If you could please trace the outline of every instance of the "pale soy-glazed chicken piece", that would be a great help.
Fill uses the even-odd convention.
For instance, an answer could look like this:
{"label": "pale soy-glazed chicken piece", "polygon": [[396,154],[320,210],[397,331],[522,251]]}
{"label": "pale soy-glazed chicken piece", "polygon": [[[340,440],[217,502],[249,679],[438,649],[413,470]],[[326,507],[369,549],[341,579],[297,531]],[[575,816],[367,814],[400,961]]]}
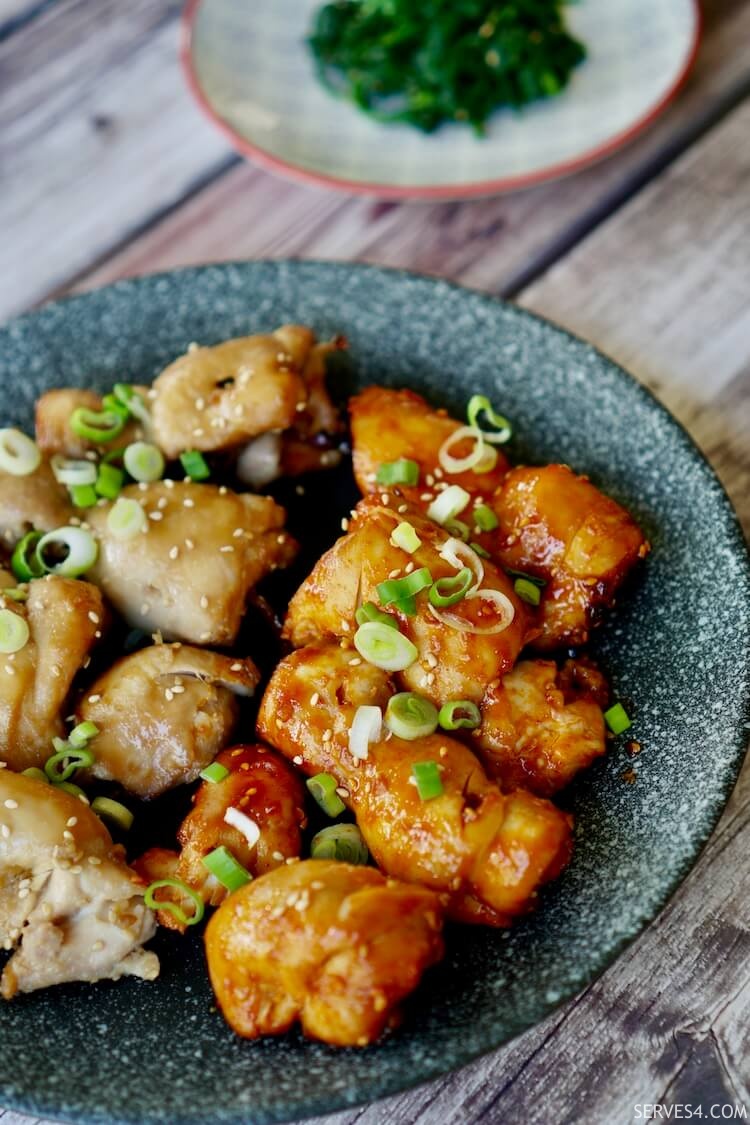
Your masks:
{"label": "pale soy-glazed chicken piece", "polygon": [[152,981],[159,973],[158,956],[141,948],[155,933],[155,918],[143,901],[145,886],[125,863],[122,847],[114,845],[101,820],[81,800],[45,783],[5,770],[0,771],[0,948],[14,952],[0,976],[0,993],[7,1001],[19,994],[73,981],[92,982],[129,975]]}
{"label": "pale soy-glazed chicken piece", "polygon": [[167,456],[173,458],[189,448],[206,452],[239,447],[262,433],[288,430],[307,409],[308,389],[303,374],[315,348],[315,334],[307,327],[287,324],[269,334],[235,338],[211,347],[194,346],[168,366],[155,380],[150,398],[155,441]]}
{"label": "pale soy-glazed chicken piece", "polygon": [[15,601],[2,595],[2,590],[16,586],[16,580],[8,571],[0,571],[0,606],[23,620],[28,630],[28,640],[18,651],[0,657],[0,759],[17,771],[42,765],[53,752],[52,738],[63,736],[66,704],[76,673],[87,666],[90,652],[102,634],[105,612],[101,592],[88,582],[56,576],[30,581],[26,601]]}
{"label": "pale soy-glazed chicken piece", "polygon": [[591,628],[598,623],[602,610],[613,602],[615,593],[634,564],[648,553],[649,545],[628,511],[598,490],[586,477],[576,475],[565,465],[550,465],[540,468],[519,467],[510,471],[490,502],[500,524],[488,545],[503,566],[535,576],[547,583],[542,591],[539,619],[541,634],[533,643],[540,649],[579,645],[588,641]]}
{"label": "pale soy-glazed chicken piece", "polygon": [[94,682],[76,709],[78,721],[92,721],[100,731],[90,744],[95,760],[90,772],[97,778],[118,781],[124,788],[142,798],[152,798],[177,785],[192,782],[229,741],[238,717],[238,697],[252,695],[259,680],[259,672],[251,660],[234,658],[186,645],[156,644],[122,658]]}
{"label": "pale soy-glazed chicken piece", "polygon": [[471,742],[490,776],[497,779],[505,792],[524,787],[539,795],[548,796],[570,783],[574,776],[606,752],[606,731],[602,708],[607,698],[607,686],[601,673],[587,662],[569,661],[561,671],[552,660],[523,660],[501,680],[489,686],[481,708],[482,721]]}
{"label": "pale soy-glazed chicken piece", "polygon": [[0,535],[7,546],[11,547],[30,530],[50,531],[67,524],[74,513],[67,489],[57,481],[48,462],[43,460],[33,472],[20,476],[0,469]]}
{"label": "pale soy-glazed chicken piece", "polygon": [[[369,497],[359,503],[347,533],[319,561],[291,600],[283,632],[296,648],[325,637],[352,637],[356,629],[355,611],[364,603],[379,604],[378,584],[427,567],[433,580],[454,577],[464,565],[473,570],[479,590],[445,612],[436,615],[425,590],[416,597],[416,613],[409,617],[393,606],[388,607],[401,630],[418,649],[418,659],[398,674],[405,688],[419,692],[439,704],[452,699],[468,699],[480,703],[487,684],[511,669],[522,647],[534,633],[526,611],[504,572],[412,507],[384,494],[391,505],[382,503],[383,496]],[[411,554],[391,542],[395,528],[406,520],[421,542]]]}
{"label": "pale soy-glazed chicken piece", "polygon": [[[298,774],[279,754],[259,744],[243,745],[225,749],[216,758],[216,765],[227,771],[227,775],[217,781],[202,781],[193,798],[193,806],[178,831],[181,853],[162,848],[149,849],[133,866],[148,881],[166,878],[177,878],[199,893],[206,903],[217,906],[227,897],[227,891],[203,864],[203,858],[219,847],[225,847],[254,878],[300,855],[302,848],[301,831],[306,825],[303,788]],[[159,922],[167,927],[184,931],[185,927],[171,911],[158,911]],[[165,890],[161,897],[179,899]]]}
{"label": "pale soy-glazed chicken piece", "polygon": [[[481,472],[471,469],[454,473],[444,472],[440,462],[440,452],[445,443],[465,427],[463,423],[451,417],[446,410],[433,408],[419,395],[412,391],[372,386],[350,399],[349,406],[351,420],[353,467],[358,486],[364,494],[381,490],[375,479],[381,464],[406,459],[416,462],[420,471],[418,487],[409,493],[413,500],[425,495],[425,501],[434,500],[436,484],[458,484],[473,496],[489,496],[498,487],[509,467],[508,459],[496,448],[489,456],[496,459],[487,471]],[[462,442],[459,438],[451,446],[451,454],[457,458],[465,457],[473,444],[468,435]]]}
{"label": "pale soy-glazed chicken piece", "polygon": [[120,497],[139,501],[146,516],[145,531],[127,539],[117,537],[108,526],[109,506],[98,507],[88,512],[88,521],[99,541],[99,558],[89,574],[128,623],[147,632],[160,631],[164,637],[202,644],[230,645],[235,641],[249,596],[258,582],[272,570],[287,565],[296,553],[296,543],[284,530],[285,511],[270,498],[246,493],[238,494],[222,486],[166,481],[123,488]]}
{"label": "pale soy-glazed chicken piece", "polygon": [[[384,728],[362,760],[351,751],[350,732],[360,706],[384,708],[394,689],[387,673],[360,660],[354,649],[330,642],[297,650],[278,665],[264,695],[258,721],[259,734],[308,774],[331,773],[355,816],[368,847],[379,866],[391,876],[422,884],[449,895],[449,914],[456,919],[502,925],[529,908],[540,885],[560,872],[570,856],[571,818],[546,801],[522,790],[505,797],[489,779],[472,751],[443,732],[411,740],[394,737]],[[442,784],[442,794],[430,800],[420,799],[412,767],[423,762],[435,762]]]}
{"label": "pale soy-glazed chicken piece", "polygon": [[[66,458],[82,458],[91,450],[105,451],[113,444],[119,447],[150,437],[141,420],[132,417],[124,426],[114,443],[97,443],[82,437],[71,427],[71,418],[76,410],[82,409],[97,415],[104,410],[103,397],[97,393],[87,388],[54,388],[41,395],[35,406],[35,427],[37,444],[45,454],[62,456]],[[134,389],[144,399],[148,388],[135,385]]]}
{"label": "pale soy-glazed chicken piece", "polygon": [[210,977],[221,1012],[235,1033],[247,1038],[283,1033],[299,1021],[305,1035],[338,1046],[365,1046],[398,1021],[398,1005],[419,983],[424,971],[443,957],[441,905],[438,896],[428,890],[390,880],[372,868],[335,861],[311,859],[264,874],[229,897],[212,918],[206,930],[206,950]]}

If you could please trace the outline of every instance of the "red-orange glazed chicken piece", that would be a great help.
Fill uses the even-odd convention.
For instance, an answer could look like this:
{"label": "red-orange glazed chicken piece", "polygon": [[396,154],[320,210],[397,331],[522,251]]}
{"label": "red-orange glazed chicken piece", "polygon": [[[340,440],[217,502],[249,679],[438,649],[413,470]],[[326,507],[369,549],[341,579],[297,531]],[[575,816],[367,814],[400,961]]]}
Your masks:
{"label": "red-orange glazed chicken piece", "polygon": [[[352,398],[349,403],[353,448],[353,467],[358,486],[364,495],[381,489],[375,479],[379,465],[402,459],[414,460],[420,467],[419,486],[412,495],[428,494],[437,481],[459,485],[473,495],[489,497],[501,482],[509,467],[507,459],[496,447],[497,461],[490,471],[477,473],[474,469],[456,473],[444,473],[439,458],[440,448],[464,423],[449,416],[446,410],[433,408],[419,395],[412,391],[372,386]],[[450,449],[453,456],[459,458],[466,455],[472,447],[469,438],[463,447],[459,441]]]}
{"label": "red-orange glazed chicken piece", "polygon": [[209,922],[205,941],[210,978],[223,1016],[236,1033],[246,1038],[285,1032],[298,1020],[306,1036],[337,1046],[367,1046],[398,1020],[398,1004],[417,986],[425,970],[443,957],[440,898],[426,889],[399,883],[370,868],[333,861],[312,859],[271,871],[229,897]]}
{"label": "red-orange glazed chicken piece", "polygon": [[[570,818],[548,802],[523,791],[505,797],[488,778],[474,754],[463,744],[441,733],[411,741],[389,736],[388,732],[369,746],[366,760],[355,758],[349,749],[349,732],[359,705],[383,706],[394,688],[386,673],[358,661],[355,651],[330,642],[296,651],[277,666],[262,701],[258,724],[261,735],[310,775],[329,772],[336,780],[379,867],[389,874],[450,895],[449,914],[456,919],[502,925],[528,909],[539,885],[559,872],[570,857]],[[431,800],[421,800],[413,776],[414,763],[435,761],[442,781],[443,794]]]}
{"label": "red-orange glazed chicken piece", "polygon": [[[290,602],[284,633],[296,648],[324,637],[352,637],[357,629],[355,614],[362,603],[378,603],[377,584],[420,568],[428,567],[433,580],[456,575],[458,568],[444,557],[446,546],[462,551],[476,575],[481,575],[481,589],[500,597],[503,612],[495,604],[468,597],[450,610],[458,621],[458,627],[449,626],[435,615],[425,592],[418,594],[414,617],[393,611],[403,633],[416,645],[419,655],[415,663],[400,673],[400,679],[409,690],[417,691],[439,704],[450,699],[481,700],[487,684],[511,669],[523,645],[533,634],[527,613],[506,574],[489,560],[480,560],[468,546],[451,538],[448,532],[411,507],[395,502],[390,508],[377,496],[360,501],[348,532],[320,560]],[[392,543],[391,535],[402,520],[410,523],[422,543],[411,555]]]}
{"label": "red-orange glazed chicken piece", "polygon": [[586,477],[576,475],[565,465],[550,465],[540,468],[519,467],[510,471],[491,501],[500,525],[494,539],[493,552],[505,566],[544,579],[547,584],[542,593],[540,618],[541,634],[533,643],[539,650],[585,644],[602,608],[612,603],[615,592],[635,562],[646,555],[650,546],[627,511],[592,485]]}
{"label": "red-orange glazed chicken piece", "polygon": [[[576,676],[572,660],[562,673],[551,660],[520,661],[502,680],[489,687],[481,708],[482,722],[472,742],[490,777],[496,778],[505,792],[523,787],[546,797],[568,784],[578,772],[606,752],[606,733],[602,710],[598,700],[606,689],[602,675],[586,664],[584,677]],[[598,677],[599,694],[592,684],[593,676]]]}

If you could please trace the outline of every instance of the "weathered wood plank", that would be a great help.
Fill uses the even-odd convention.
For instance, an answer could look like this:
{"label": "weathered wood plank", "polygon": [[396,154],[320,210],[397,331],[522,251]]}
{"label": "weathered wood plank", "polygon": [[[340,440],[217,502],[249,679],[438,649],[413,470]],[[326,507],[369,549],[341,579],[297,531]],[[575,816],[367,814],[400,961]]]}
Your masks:
{"label": "weathered wood plank", "polygon": [[3,232],[3,277],[0,315],[6,315],[40,299],[50,288],[84,268],[154,216],[165,212],[211,176],[235,161],[224,142],[199,114],[178,74],[176,59],[178,1],[174,0],[97,0],[61,0],[0,44],[0,177],[0,228]]}
{"label": "weathered wood plank", "polygon": [[731,0],[716,0],[707,6],[706,36],[695,72],[681,98],[646,135],[617,156],[569,180],[509,196],[463,204],[399,204],[350,199],[285,183],[245,165],[238,166],[162,223],[155,226],[80,282],[79,288],[102,284],[117,277],[224,258],[299,256],[365,260],[438,274],[503,294],[514,293],[520,283],[578,239],[625,198],[750,85],[750,55],[733,47],[750,39],[750,6]]}

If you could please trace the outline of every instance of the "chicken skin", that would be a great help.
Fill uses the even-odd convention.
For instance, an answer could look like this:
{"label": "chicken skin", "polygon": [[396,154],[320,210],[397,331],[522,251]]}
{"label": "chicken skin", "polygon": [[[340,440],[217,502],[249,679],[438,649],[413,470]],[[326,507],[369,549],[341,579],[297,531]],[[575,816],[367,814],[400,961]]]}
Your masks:
{"label": "chicken skin", "polygon": [[565,465],[548,465],[541,468],[520,467],[510,471],[490,502],[500,523],[491,549],[503,566],[539,577],[547,583],[542,593],[540,616],[541,635],[533,642],[541,650],[585,644],[602,608],[611,604],[617,589],[634,563],[648,553],[649,545],[628,512],[601,492],[584,477],[576,475]]}
{"label": "chicken skin", "polygon": [[274,870],[231,895],[210,920],[205,937],[209,974],[222,1014],[235,1032],[245,1038],[284,1033],[298,1020],[306,1036],[337,1046],[366,1046],[398,1019],[398,1004],[417,986],[425,970],[443,957],[440,899],[430,891],[388,879],[374,869],[336,861],[312,859]]}
{"label": "chicken skin", "polygon": [[[570,857],[571,819],[548,802],[521,790],[505,797],[487,777],[473,753],[461,743],[441,733],[408,741],[388,734],[369,746],[367,759],[358,761],[349,750],[349,731],[359,705],[382,706],[394,687],[385,672],[359,662],[353,650],[331,642],[299,650],[278,664],[263,698],[258,721],[259,733],[309,775],[327,771],[348,795],[343,798],[354,812],[368,848],[381,869],[393,877],[416,882],[450,895],[449,914],[456,919],[502,925],[528,909],[539,884],[557,875]],[[414,783],[413,765],[426,761],[436,762],[443,786],[442,796],[422,801]]]}
{"label": "chicken skin", "polygon": [[[363,495],[379,489],[375,479],[380,464],[406,459],[416,461],[420,469],[419,488],[412,491],[415,497],[429,491],[437,481],[460,485],[472,495],[490,496],[499,485],[509,467],[508,459],[495,447],[498,457],[495,465],[490,471],[480,473],[472,470],[444,475],[438,456],[441,447],[464,423],[450,417],[444,409],[434,409],[419,395],[412,391],[373,386],[351,398],[349,403],[353,448],[353,465],[356,481]],[[452,455],[459,458],[466,455],[471,447],[469,438],[464,449],[459,442],[451,451]]]}
{"label": "chicken skin", "polygon": [[[433,579],[456,576],[457,568],[440,554],[451,539],[448,532],[406,504],[384,505],[380,496],[365,498],[358,506],[348,532],[319,561],[290,602],[283,633],[296,648],[324,637],[352,636],[356,629],[355,612],[363,602],[378,603],[377,584],[418,568],[428,567]],[[531,636],[529,618],[508,577],[493,562],[480,560],[468,546],[459,543],[476,574],[481,574],[481,590],[499,591],[506,614],[502,618],[494,603],[468,597],[450,610],[466,627],[452,627],[436,617],[425,592],[418,595],[416,616],[393,611],[403,633],[416,645],[419,655],[415,663],[400,673],[400,680],[407,689],[419,692],[439,704],[451,699],[468,699],[480,703],[486,684],[511,669],[522,647]],[[409,521],[422,543],[412,555],[391,543],[391,534],[401,521]],[[498,625],[497,632],[486,631]]]}
{"label": "chicken skin", "polygon": [[15,951],[0,977],[0,994],[8,1001],[16,994],[74,981],[95,981],[129,975],[152,981],[159,973],[157,956],[140,948],[155,932],[155,919],[143,902],[143,884],[125,863],[121,847],[115,846],[101,820],[80,800],[40,781],[4,770],[0,772],[0,948]]}
{"label": "chicken skin", "polygon": [[[68,458],[82,458],[89,450],[106,450],[110,444],[120,447],[148,437],[141,422],[134,418],[129,421],[115,442],[99,445],[77,435],[70,425],[71,416],[76,409],[83,408],[98,413],[103,409],[102,396],[89,389],[79,388],[55,388],[44,393],[37,401],[35,411],[35,422],[36,440],[41,450],[48,455],[58,454]],[[147,388],[135,387],[143,398],[147,393]]]}
{"label": "chicken skin", "polygon": [[114,780],[141,798],[153,798],[177,785],[192,782],[229,741],[238,716],[237,696],[251,696],[259,680],[259,672],[250,659],[240,660],[190,646],[161,644],[145,648],[119,660],[95,682],[77,708],[77,721],[93,721],[100,730],[90,745],[96,760],[90,771],[96,778]]}
{"label": "chicken skin", "polygon": [[[88,662],[89,654],[101,634],[105,613],[100,591],[88,582],[54,576],[30,582],[26,602],[17,602],[3,597],[0,588],[0,607],[16,614],[28,624],[29,637],[24,647],[15,653],[0,657],[0,759],[18,772],[33,766],[41,766],[53,752],[52,738],[64,735],[63,717],[74,677]],[[0,575],[0,587],[5,588],[16,586],[16,579],[5,570]]]}
{"label": "chicken skin", "polygon": [[511,672],[489,687],[482,705],[482,724],[472,742],[489,776],[497,779],[504,792],[523,787],[541,796],[548,796],[567,785],[579,771],[585,768],[606,751],[606,733],[602,710],[590,685],[593,670],[589,669],[583,683],[569,666],[562,674],[551,660],[520,661]]}
{"label": "chicken skin", "polygon": [[166,368],[153,383],[152,412],[155,440],[167,457],[173,458],[188,449],[211,451],[235,447],[266,431],[285,430],[294,424],[297,415],[306,409],[307,393],[303,372],[315,342],[314,333],[307,327],[287,325],[268,335],[256,335],[229,340],[212,347],[193,347]]}
{"label": "chicken skin", "polygon": [[100,543],[99,558],[89,575],[129,624],[149,632],[160,631],[164,637],[202,644],[230,645],[235,640],[251,590],[269,571],[288,564],[296,552],[296,544],[283,529],[286,512],[268,497],[235,493],[225,487],[187,482],[162,481],[144,486],[131,485],[119,495],[139,501],[148,515],[147,531],[133,539],[121,539],[112,534],[107,521],[109,506],[91,509],[87,518]]}
{"label": "chicken skin", "polygon": [[42,461],[34,472],[24,476],[18,476],[0,470],[0,534],[6,545],[10,548],[30,530],[50,531],[67,524],[74,513],[67,489],[57,481],[48,462]]}

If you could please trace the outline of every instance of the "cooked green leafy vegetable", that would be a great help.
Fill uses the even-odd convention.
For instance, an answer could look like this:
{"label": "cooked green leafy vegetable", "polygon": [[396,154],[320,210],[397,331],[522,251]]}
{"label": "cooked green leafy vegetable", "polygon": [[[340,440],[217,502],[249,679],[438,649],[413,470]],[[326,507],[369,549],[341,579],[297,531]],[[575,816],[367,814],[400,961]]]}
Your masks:
{"label": "cooked green leafy vegetable", "polygon": [[467,122],[481,135],[487,118],[499,107],[518,108],[532,101],[560,93],[586,52],[584,46],[566,31],[562,10],[567,0],[517,0],[489,3],[485,0],[335,0],[318,9],[309,41],[321,78],[330,89],[351,99],[354,103],[380,121],[405,122],[429,133],[447,121]]}

